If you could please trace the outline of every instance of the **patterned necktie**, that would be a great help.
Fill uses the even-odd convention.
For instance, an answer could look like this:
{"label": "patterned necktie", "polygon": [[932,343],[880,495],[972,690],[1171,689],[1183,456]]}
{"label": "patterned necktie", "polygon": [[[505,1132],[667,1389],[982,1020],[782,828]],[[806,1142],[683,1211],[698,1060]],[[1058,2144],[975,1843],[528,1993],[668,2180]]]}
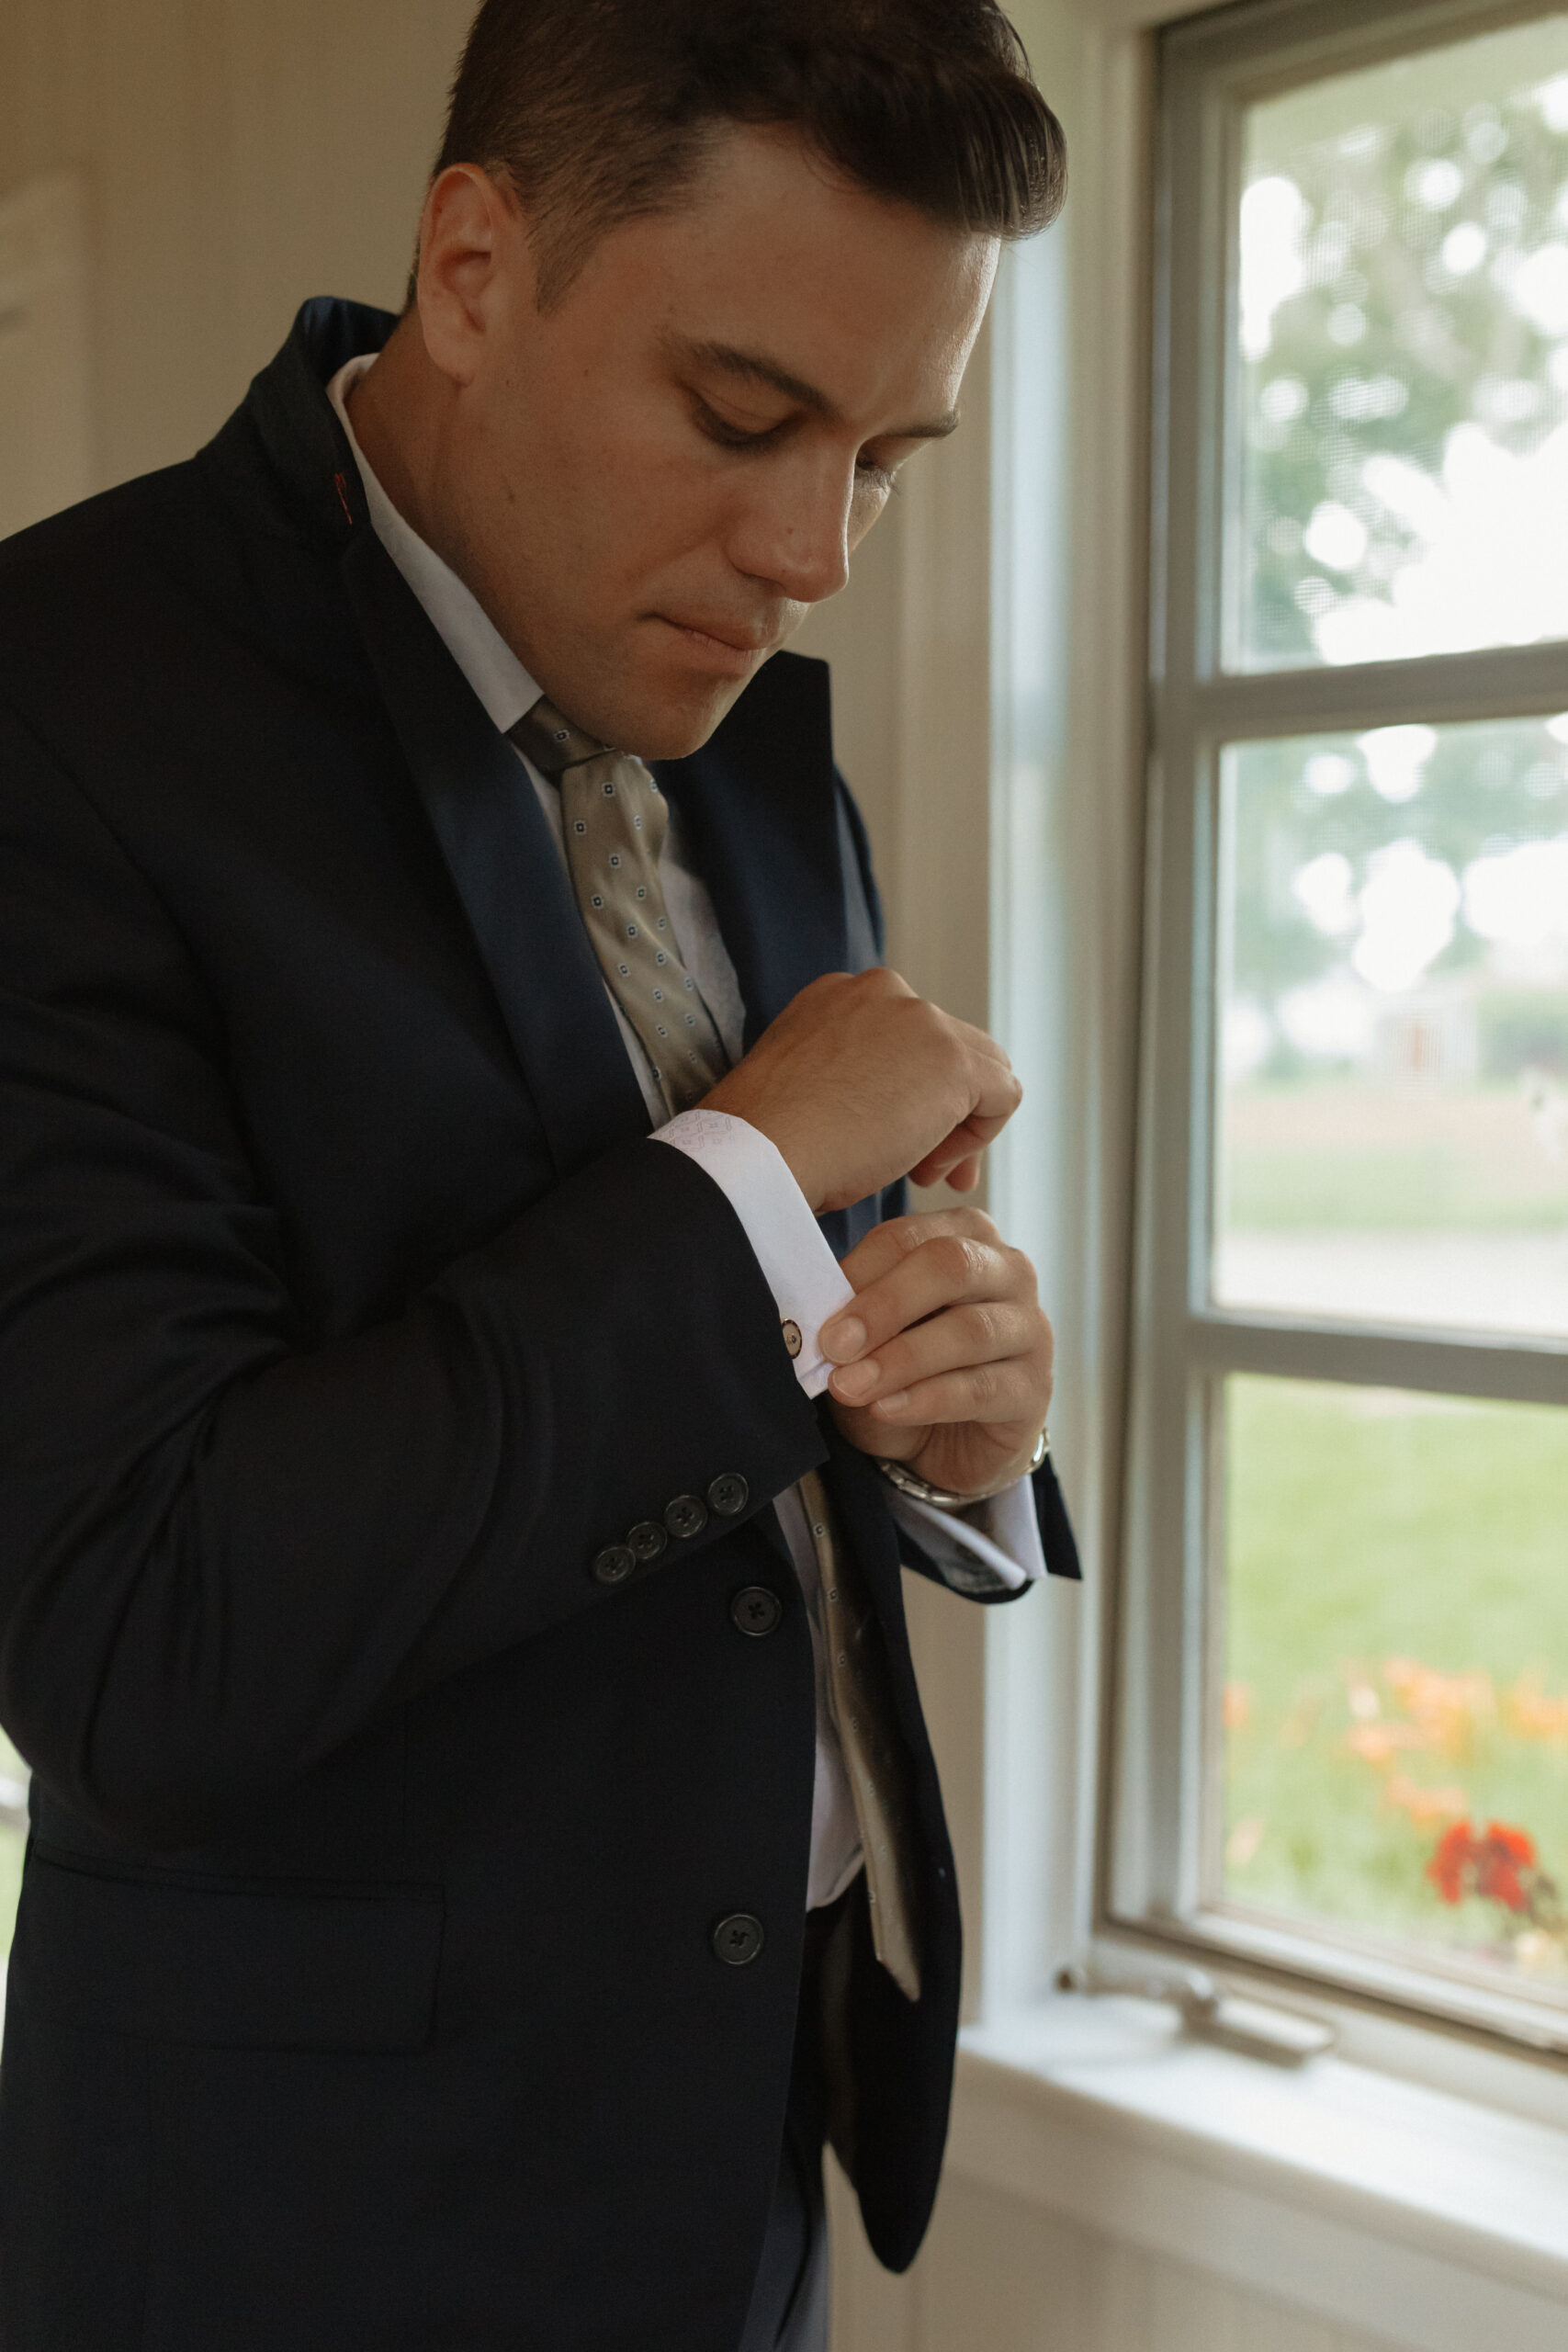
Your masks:
{"label": "patterned necktie", "polygon": [[[567,861],[578,904],[611,993],[641,1042],[671,1116],[705,1096],[728,1067],[728,1056],[711,1013],[684,967],[664,900],[658,864],[668,827],[668,806],[645,764],[583,734],[543,697],[508,731],[514,747],[544,773],[558,777]],[[818,1567],[820,1632],[828,1662],[829,1691],[860,1830],[874,1946],[879,1960],[911,2002],[920,1996],[909,1860],[913,1851],[904,1752],[897,1725],[874,1611],[849,1550],[839,1542],[830,1502],[821,1478],[812,1471],[798,1483]]]}
{"label": "patterned necktie", "polygon": [[672,1115],[698,1102],[717,1083],[729,1064],[716,1022],[682,963],[664,899],[658,865],[668,825],[668,805],[644,763],[582,734],[542,697],[509,731],[511,741],[543,772],[558,777],[567,861],[579,908],[608,986],[642,1045],[668,1111]]}

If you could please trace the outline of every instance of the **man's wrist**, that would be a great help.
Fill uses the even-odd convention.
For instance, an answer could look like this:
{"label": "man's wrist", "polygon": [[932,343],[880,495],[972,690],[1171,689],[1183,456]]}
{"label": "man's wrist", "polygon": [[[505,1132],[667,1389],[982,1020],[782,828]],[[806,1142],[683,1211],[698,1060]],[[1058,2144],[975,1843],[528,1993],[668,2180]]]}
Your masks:
{"label": "man's wrist", "polygon": [[826,1189],[811,1153],[788,1118],[775,1115],[780,1107],[775,1098],[772,1113],[757,1097],[759,1091],[744,1060],[731,1068],[696,1107],[742,1120],[773,1146],[785,1164],[814,1216],[820,1213]]}
{"label": "man's wrist", "polygon": [[937,1487],[920,1477],[902,1463],[877,1456],[877,1465],[882,1475],[900,1492],[932,1508],[952,1510],[966,1509],[997,1497],[1041,1467],[1050,1453],[1048,1430],[1043,1428],[1025,1467],[970,1494]]}

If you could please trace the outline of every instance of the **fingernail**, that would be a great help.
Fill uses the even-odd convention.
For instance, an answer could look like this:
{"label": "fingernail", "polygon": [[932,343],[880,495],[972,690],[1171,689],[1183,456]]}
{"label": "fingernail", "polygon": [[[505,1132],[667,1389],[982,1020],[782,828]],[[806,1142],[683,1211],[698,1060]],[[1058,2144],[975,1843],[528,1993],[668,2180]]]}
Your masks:
{"label": "fingernail", "polygon": [[905,1408],[908,1402],[908,1392],[899,1392],[877,1401],[872,1410],[885,1418],[891,1418]]}
{"label": "fingernail", "polygon": [[849,1362],[861,1352],[866,1343],[866,1329],[858,1318],[834,1318],[822,1329],[821,1338],[825,1351],[835,1361]]}
{"label": "fingernail", "polygon": [[878,1371],[875,1362],[872,1361],[840,1369],[833,1375],[833,1385],[840,1393],[852,1401],[869,1395],[877,1384]]}

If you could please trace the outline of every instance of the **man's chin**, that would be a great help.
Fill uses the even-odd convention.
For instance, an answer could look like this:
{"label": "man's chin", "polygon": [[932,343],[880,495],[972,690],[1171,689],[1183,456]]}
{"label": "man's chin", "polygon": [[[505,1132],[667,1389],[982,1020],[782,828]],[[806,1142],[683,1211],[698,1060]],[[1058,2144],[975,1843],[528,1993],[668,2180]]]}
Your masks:
{"label": "man's chin", "polygon": [[637,707],[629,712],[617,741],[647,760],[676,760],[695,752],[710,739],[740,695],[749,681],[703,682],[699,687],[688,679],[637,696]]}
{"label": "man's chin", "polygon": [[530,665],[547,695],[578,726],[604,741],[649,760],[675,760],[695,752],[709,740],[750,683],[750,676],[725,676],[687,662],[649,662],[645,647],[637,647],[628,660],[624,648],[608,649],[594,671],[573,675],[536,654]]}

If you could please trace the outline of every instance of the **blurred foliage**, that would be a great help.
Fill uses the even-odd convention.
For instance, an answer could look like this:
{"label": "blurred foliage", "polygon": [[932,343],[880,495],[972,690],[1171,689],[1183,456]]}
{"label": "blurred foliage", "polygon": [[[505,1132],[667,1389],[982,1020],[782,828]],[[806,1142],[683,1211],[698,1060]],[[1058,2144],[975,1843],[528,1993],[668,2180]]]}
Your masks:
{"label": "blurred foliage", "polygon": [[[1522,259],[1568,232],[1568,115],[1557,129],[1535,96],[1543,79],[1568,64],[1568,18],[1453,46],[1424,60],[1344,75],[1250,109],[1245,181],[1281,175],[1306,201],[1305,285],[1275,311],[1268,354],[1242,367],[1243,515],[1242,656],[1250,667],[1315,661],[1311,619],[1350,588],[1379,596],[1413,550],[1410,535],[1364,484],[1366,461],[1382,455],[1404,458],[1436,477],[1452,428],[1472,419],[1516,454],[1536,445],[1568,406],[1567,342],[1552,340],[1518,308],[1508,288]],[[1325,574],[1302,544],[1311,516],[1326,501],[1348,509],[1366,527],[1366,549],[1348,571]]]}
{"label": "blurred foliage", "polygon": [[[1410,840],[1460,875],[1476,856],[1554,836],[1568,823],[1568,785],[1562,751],[1538,719],[1478,723],[1440,729],[1416,795],[1393,806],[1374,790],[1357,737],[1340,735],[1248,743],[1226,753],[1224,773],[1231,994],[1271,1006],[1287,989],[1316,979],[1343,959],[1345,947],[1315,928],[1292,885],[1309,861],[1331,851],[1347,856],[1359,882],[1372,853],[1396,840]],[[1461,918],[1451,942],[1429,967],[1432,978],[1483,970],[1490,949]],[[1343,762],[1352,778],[1343,790],[1325,796],[1308,780],[1319,760]],[[1280,1038],[1270,1068],[1273,1075],[1287,1076],[1310,1066]],[[1568,997],[1537,1009],[1554,1035],[1568,1015]]]}

